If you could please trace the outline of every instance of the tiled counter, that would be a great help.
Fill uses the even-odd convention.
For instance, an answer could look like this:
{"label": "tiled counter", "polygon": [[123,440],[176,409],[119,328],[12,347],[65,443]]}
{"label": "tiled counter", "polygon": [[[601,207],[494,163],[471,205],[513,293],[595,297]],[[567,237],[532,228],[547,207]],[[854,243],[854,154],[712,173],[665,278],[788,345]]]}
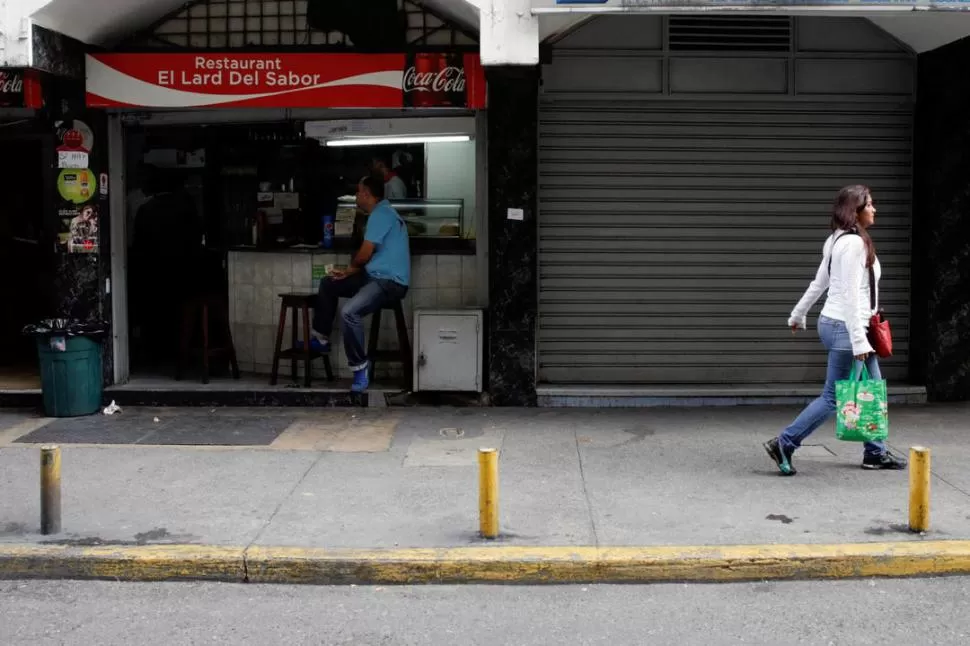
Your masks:
{"label": "tiled counter", "polygon": [[[288,292],[315,293],[319,283],[314,280],[314,266],[321,268],[328,264],[349,264],[349,254],[299,251],[274,253],[258,251],[231,251],[229,255],[229,307],[234,341],[241,371],[270,375],[280,310],[279,294]],[[414,255],[412,259],[411,288],[403,304],[409,331],[413,329],[413,312],[415,308],[448,308],[480,305],[478,293],[477,259],[475,255]],[[340,336],[339,315],[334,328],[332,363],[338,379],[349,376]],[[381,348],[392,349],[397,347],[394,317],[387,311],[382,318]],[[377,380],[399,379],[401,375],[401,365],[396,363],[378,363]],[[281,363],[280,376],[283,383],[289,378],[289,361]],[[322,361],[314,361],[314,374],[319,379],[323,379]],[[284,339],[284,349],[290,345],[290,316]],[[364,326],[369,332],[370,320],[369,316]]]}

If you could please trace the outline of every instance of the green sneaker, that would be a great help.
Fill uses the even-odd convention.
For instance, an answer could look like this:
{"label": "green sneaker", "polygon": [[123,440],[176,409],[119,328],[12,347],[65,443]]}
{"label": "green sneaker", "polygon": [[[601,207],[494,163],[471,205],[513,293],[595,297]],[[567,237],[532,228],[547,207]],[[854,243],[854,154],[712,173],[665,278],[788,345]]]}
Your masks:
{"label": "green sneaker", "polygon": [[770,458],[775,462],[781,474],[785,476],[794,476],[797,472],[792,464],[793,451],[783,449],[780,444],[778,439],[775,438],[763,444],[763,445]]}

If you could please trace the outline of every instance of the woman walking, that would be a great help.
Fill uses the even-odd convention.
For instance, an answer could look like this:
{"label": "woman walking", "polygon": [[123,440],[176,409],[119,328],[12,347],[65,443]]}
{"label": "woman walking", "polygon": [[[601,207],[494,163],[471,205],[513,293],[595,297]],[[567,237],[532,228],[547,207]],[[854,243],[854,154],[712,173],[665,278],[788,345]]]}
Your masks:
{"label": "woman walking", "polygon": [[[881,379],[878,359],[867,338],[867,330],[873,311],[870,301],[870,275],[875,277],[877,295],[881,269],[868,229],[874,224],[876,212],[869,189],[859,184],[841,189],[833,208],[832,233],[823,246],[823,258],[814,280],[794,309],[788,322],[793,334],[806,328],[806,314],[827,289],[828,296],[818,321],[818,333],[828,353],[827,376],[821,395],[807,406],[795,420],[776,438],[765,443],[764,448],[784,476],[796,475],[792,459],[793,454],[806,438],[836,412],[835,383],[850,378],[853,367],[865,362],[872,380]],[[892,454],[882,442],[865,443],[862,468],[873,470],[900,470],[906,467],[905,460]]]}

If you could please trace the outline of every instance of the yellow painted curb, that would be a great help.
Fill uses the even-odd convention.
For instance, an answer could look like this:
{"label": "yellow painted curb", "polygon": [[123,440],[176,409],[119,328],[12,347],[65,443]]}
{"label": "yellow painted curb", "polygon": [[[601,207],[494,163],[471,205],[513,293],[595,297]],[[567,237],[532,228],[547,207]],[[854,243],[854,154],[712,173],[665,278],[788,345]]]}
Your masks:
{"label": "yellow painted curb", "polygon": [[0,545],[0,579],[100,579],[134,581],[189,580],[245,581],[245,547],[198,546],[192,545],[113,546],[81,547],[46,545]]}
{"label": "yellow painted curb", "polygon": [[694,547],[520,547],[506,546],[429,549],[370,550],[263,547],[252,548],[186,545],[73,547],[0,545],[0,578],[111,579],[132,581],[203,580],[295,584],[541,583],[581,583],[721,582],[772,579],[823,579],[869,577],[899,577],[970,574],[970,540],[822,545],[706,546]]}
{"label": "yellow painted curb", "polygon": [[878,576],[895,577],[970,573],[970,541],[822,545],[707,546],[703,547],[493,547],[436,549],[370,550],[344,550],[256,547],[246,550],[248,581],[271,583],[450,583],[473,582],[498,583],[559,583],[592,582],[615,583],[687,581],[706,582],[775,579],[845,578]]}

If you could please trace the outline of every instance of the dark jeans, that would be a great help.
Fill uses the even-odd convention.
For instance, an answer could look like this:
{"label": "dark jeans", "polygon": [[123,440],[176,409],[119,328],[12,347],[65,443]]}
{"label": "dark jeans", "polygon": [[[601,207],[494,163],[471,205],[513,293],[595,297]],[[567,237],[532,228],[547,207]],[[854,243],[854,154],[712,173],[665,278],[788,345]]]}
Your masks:
{"label": "dark jeans", "polygon": [[387,305],[401,300],[406,296],[408,288],[393,281],[369,278],[364,271],[343,279],[326,278],[320,282],[317,306],[314,313],[313,328],[319,333],[329,338],[332,334],[334,320],[340,298],[350,299],[344,306],[341,316],[342,320],[341,328],[346,356],[351,370],[356,371],[366,368],[368,364],[367,353],[365,346],[362,318],[375,312]]}

